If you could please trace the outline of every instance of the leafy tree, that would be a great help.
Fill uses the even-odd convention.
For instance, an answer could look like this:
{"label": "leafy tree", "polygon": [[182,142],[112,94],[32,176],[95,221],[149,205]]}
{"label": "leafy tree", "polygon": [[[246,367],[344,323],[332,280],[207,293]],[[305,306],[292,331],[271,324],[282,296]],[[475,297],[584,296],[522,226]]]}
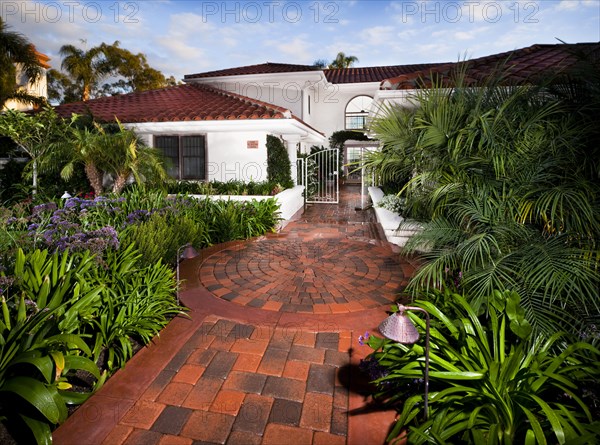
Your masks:
{"label": "leafy tree", "polygon": [[173,76],[168,79],[159,71],[149,66],[145,55],[141,53],[135,54],[118,46],[118,41],[113,46],[109,47],[108,52],[111,63],[115,68],[115,73],[122,78],[112,83],[105,84],[101,90],[103,95],[107,95],[128,93],[134,91],[143,91],[155,89],[177,84]]}
{"label": "leafy tree", "polygon": [[16,84],[17,66],[31,84],[35,82],[41,77],[43,71],[37,54],[34,47],[27,39],[27,38],[19,33],[9,31],[9,26],[0,18],[0,110],[8,100],[15,100],[24,103],[44,104],[44,99],[37,96],[30,95]]}
{"label": "leafy tree", "polygon": [[49,152],[52,145],[56,139],[62,137],[66,129],[66,124],[55,112],[51,107],[47,107],[41,112],[31,115],[15,110],[8,110],[0,116],[0,134],[9,137],[31,158],[30,165],[32,169],[32,180],[33,194],[37,193],[38,181],[38,171],[40,164]]}
{"label": "leafy tree", "polygon": [[327,68],[333,69],[344,68],[350,68],[355,63],[360,60],[355,56],[348,56],[343,52],[339,52],[334,60]]}
{"label": "leafy tree", "polygon": [[317,68],[322,69],[326,68],[328,65],[328,61],[324,59],[318,59],[313,62],[313,66]]}
{"label": "leafy tree", "polygon": [[[116,41],[111,45],[104,43],[85,51],[72,45],[64,45],[60,51],[64,58],[61,66],[65,73],[55,70],[49,70],[49,96],[51,100],[65,103],[81,100],[86,101],[94,97],[127,93],[134,91],[143,91],[177,84],[173,76],[167,78],[159,71],[149,66],[145,55],[141,53],[135,54],[119,46],[120,42]],[[115,77],[114,81],[102,84],[105,79]]]}
{"label": "leafy tree", "polygon": [[48,96],[48,100],[53,103],[66,103],[75,102],[81,100],[82,94],[81,87],[75,82],[72,79],[69,75],[55,69],[51,69],[47,71]]}

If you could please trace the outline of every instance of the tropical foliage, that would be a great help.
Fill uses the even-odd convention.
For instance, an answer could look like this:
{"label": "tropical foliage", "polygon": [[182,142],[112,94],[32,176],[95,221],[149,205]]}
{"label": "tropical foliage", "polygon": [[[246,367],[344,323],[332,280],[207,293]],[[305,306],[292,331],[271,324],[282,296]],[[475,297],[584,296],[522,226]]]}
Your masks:
{"label": "tropical foliage", "polygon": [[353,64],[359,61],[357,57],[355,56],[346,55],[344,52],[338,52],[335,59],[329,64],[328,68],[333,69],[342,68],[340,69],[348,68],[352,67]]}
{"label": "tropical foliage", "polygon": [[598,289],[600,284],[598,245],[600,237],[600,173],[598,161],[599,142],[597,124],[599,96],[588,78],[577,85],[578,94],[565,97],[556,86],[557,79],[548,87],[508,86],[501,75],[476,88],[466,86],[463,72],[457,72],[452,80],[419,92],[414,96],[415,108],[386,108],[371,128],[385,145],[381,152],[371,154],[365,163],[385,180],[411,178],[400,192],[405,197],[407,216],[423,221],[424,230],[407,244],[406,253],[422,251],[423,265],[411,281],[410,288],[415,295],[423,289],[454,283],[460,274],[459,287],[478,305],[495,289],[510,289],[519,293],[528,318],[536,331],[549,335],[564,328],[579,333],[599,319]]}
{"label": "tropical foliage", "polygon": [[30,165],[32,173],[32,180],[33,194],[37,193],[38,183],[38,170],[40,165],[50,152],[52,144],[61,138],[64,133],[68,125],[65,121],[59,118],[51,107],[47,107],[42,112],[31,115],[15,110],[8,110],[0,115],[0,135],[8,137],[14,141],[20,149],[31,158]]}
{"label": "tropical foliage", "polygon": [[[430,301],[416,301],[413,305],[427,310],[432,317],[430,333],[429,414],[425,419],[423,399],[424,349],[421,344],[405,345],[370,336],[367,343],[375,350],[361,366],[370,372],[378,389],[376,396],[390,405],[399,407],[400,414],[388,437],[390,441],[407,431],[409,443],[479,443],[496,444],[597,443],[600,433],[600,424],[592,413],[590,400],[586,400],[587,389],[597,383],[600,366],[600,351],[587,342],[579,341],[565,332],[557,332],[548,338],[533,335],[517,293],[494,291],[482,306],[472,306],[463,296],[449,292],[430,295]],[[412,320],[423,331],[425,323],[416,313],[408,312]]]}
{"label": "tropical foliage", "polygon": [[161,157],[157,150],[144,145],[133,131],[124,127],[120,123],[100,125],[83,116],[73,115],[70,120],[63,119],[51,108],[47,108],[40,112],[30,115],[19,111],[9,110],[0,116],[0,134],[10,138],[16,143],[20,150],[31,158],[29,171],[32,171],[33,183],[33,193],[37,193],[39,173],[48,174],[48,183],[54,180],[52,174],[59,175],[65,181],[69,181],[78,174],[76,166],[82,166],[89,183],[97,197],[105,192],[104,177],[108,176],[112,181],[112,192],[120,194],[129,181],[134,181],[143,188],[146,184],[162,185],[166,175]]}

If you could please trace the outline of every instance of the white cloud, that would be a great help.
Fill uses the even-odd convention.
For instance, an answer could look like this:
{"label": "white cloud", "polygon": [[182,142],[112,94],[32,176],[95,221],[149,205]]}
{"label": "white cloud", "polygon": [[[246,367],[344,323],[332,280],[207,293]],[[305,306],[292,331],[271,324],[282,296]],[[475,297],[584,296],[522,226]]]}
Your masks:
{"label": "white cloud", "polygon": [[312,51],[309,50],[312,46],[307,39],[307,36],[296,36],[290,41],[278,43],[274,43],[274,45],[282,54],[284,56],[293,61],[292,63],[312,63]]}
{"label": "white cloud", "polygon": [[359,34],[366,44],[377,46],[379,45],[390,44],[394,34],[394,28],[391,26],[375,26],[377,27],[367,28],[359,32]]}

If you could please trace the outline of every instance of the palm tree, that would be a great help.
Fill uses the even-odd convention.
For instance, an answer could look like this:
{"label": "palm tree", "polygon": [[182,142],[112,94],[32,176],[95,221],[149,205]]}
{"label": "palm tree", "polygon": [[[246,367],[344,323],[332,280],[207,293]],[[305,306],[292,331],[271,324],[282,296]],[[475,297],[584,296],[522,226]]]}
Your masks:
{"label": "palm tree", "polygon": [[600,190],[598,165],[585,136],[596,130],[553,96],[538,88],[499,86],[498,78],[476,88],[465,87],[458,73],[453,88],[441,84],[419,92],[415,99],[419,107],[413,110],[391,108],[373,124],[372,129],[385,146],[383,150],[367,159],[366,166],[373,168],[387,180],[409,176],[410,180],[403,190],[409,212],[423,222],[424,230],[412,238],[405,248],[407,254],[422,251],[423,265],[411,280],[410,289],[415,292],[445,283],[452,286],[455,278],[460,277],[460,287],[476,304],[497,289],[509,289],[519,292],[529,320],[539,332],[550,334],[560,327],[575,331],[597,321],[600,310],[597,295],[600,280],[597,272],[600,262],[597,243],[600,238]]}
{"label": "palm tree", "polygon": [[[60,49],[60,54],[64,57],[61,66],[79,85],[81,89],[81,100],[85,101],[89,100],[93,88],[95,88],[100,80],[111,72],[114,68],[112,63],[109,59],[108,50],[109,46],[103,43],[86,51],[71,45],[63,45]],[[82,43],[87,43],[83,39]],[[119,45],[116,41],[114,45]]]}
{"label": "palm tree", "polygon": [[339,52],[336,57],[334,61],[330,64],[328,68],[333,69],[346,68],[350,68],[354,63],[359,61],[358,57],[352,56],[346,56],[344,52]]}
{"label": "palm tree", "polygon": [[97,126],[92,130],[85,126],[80,128],[74,125],[79,116],[74,116],[72,123],[63,141],[53,147],[55,157],[61,157],[68,160],[59,173],[64,180],[68,180],[72,177],[76,164],[83,164],[86,176],[96,196],[103,194],[103,173],[98,166],[102,161],[103,154],[98,130],[101,127]]}
{"label": "palm tree", "polygon": [[9,26],[0,18],[0,110],[8,100],[16,100],[23,103],[31,103],[42,104],[45,99],[28,94],[16,83],[17,65],[21,73],[25,75],[30,83],[34,83],[39,79],[43,72],[38,55],[35,50],[34,46],[28,41],[26,37],[19,33],[9,31]]}
{"label": "palm tree", "polygon": [[139,186],[143,187],[148,180],[157,180],[162,181],[166,180],[167,176],[157,150],[144,145],[133,131],[126,128],[117,120],[117,132],[110,132],[98,126],[100,136],[99,145],[100,151],[103,155],[100,165],[102,169],[113,177],[112,193],[120,194],[129,179],[133,178]]}

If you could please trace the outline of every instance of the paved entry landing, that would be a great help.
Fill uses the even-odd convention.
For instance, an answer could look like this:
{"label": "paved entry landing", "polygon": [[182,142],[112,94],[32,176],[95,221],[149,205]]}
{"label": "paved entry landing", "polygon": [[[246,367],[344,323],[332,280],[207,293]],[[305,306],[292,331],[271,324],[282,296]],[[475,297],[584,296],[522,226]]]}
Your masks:
{"label": "paved entry landing", "polygon": [[360,202],[360,195],[347,189],[342,195],[342,201],[339,205],[317,204],[308,207],[301,220],[289,224],[280,235],[248,242],[231,243],[220,247],[203,261],[199,275],[201,284],[214,295],[230,302],[273,311],[328,314],[360,311],[394,303],[402,289],[406,287],[411,270],[402,267],[398,258],[386,243],[381,241],[370,211],[364,211],[355,208]]}
{"label": "paved entry landing", "polygon": [[334,239],[318,239],[310,241],[268,239],[227,248],[210,256],[202,265],[200,271],[201,283],[212,293],[226,300],[236,303],[269,310],[289,312],[329,313],[358,311],[392,303],[406,284],[405,278],[400,272],[399,262],[388,249],[360,242]]}

